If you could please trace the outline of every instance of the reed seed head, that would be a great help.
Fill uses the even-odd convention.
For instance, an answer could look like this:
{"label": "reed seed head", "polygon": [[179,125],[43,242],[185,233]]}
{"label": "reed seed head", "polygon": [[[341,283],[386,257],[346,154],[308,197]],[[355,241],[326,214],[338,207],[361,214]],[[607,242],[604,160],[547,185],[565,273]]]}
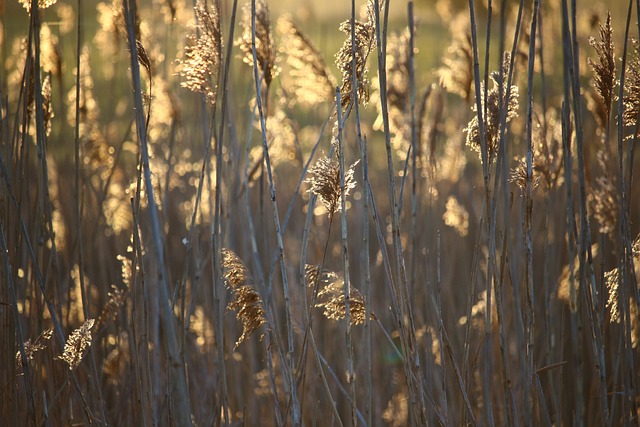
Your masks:
{"label": "reed seed head", "polygon": [[593,85],[598,96],[594,97],[590,97],[589,107],[596,117],[599,126],[603,129],[607,128],[610,115],[613,98],[613,91],[615,84],[615,53],[613,39],[613,31],[611,25],[611,16],[608,12],[604,26],[600,25],[599,30],[600,36],[600,40],[596,40],[593,36],[589,38],[589,44],[595,49],[597,56],[597,62],[589,58],[588,63],[594,72]]}
{"label": "reed seed head", "polygon": [[197,27],[195,33],[187,35],[187,44],[184,49],[184,58],[180,63],[179,74],[183,79],[181,86],[194,92],[202,94],[212,106],[215,102],[217,87],[214,81],[220,65],[221,49],[221,38],[219,13],[215,2],[211,2],[208,9],[206,4],[199,0],[195,6],[195,12],[197,20]]}
{"label": "reed seed head", "polygon": [[355,45],[352,44],[352,24],[351,20],[347,20],[340,24],[339,28],[346,36],[342,46],[335,56],[335,62],[341,73],[342,79],[340,88],[341,104],[343,111],[346,111],[353,98],[354,89],[353,85],[354,81],[354,55],[355,57],[355,75],[358,99],[363,105],[367,104],[370,94],[367,63],[368,57],[373,47],[375,36],[375,6],[373,0],[370,0],[367,4],[366,20],[362,21],[354,20],[354,25]]}
{"label": "reed seed head", "polygon": [[296,24],[292,21],[290,16],[284,16],[278,19],[277,27],[281,35],[279,52],[285,58],[287,70],[282,77],[286,81],[285,85],[293,95],[293,101],[311,106],[333,99],[336,83],[333,75],[326,65],[322,55]]}
{"label": "reed seed head", "polygon": [[[24,347],[27,358],[27,362],[33,359],[36,353],[46,348],[50,339],[53,334],[53,329],[51,328],[44,331],[32,342],[30,338],[24,342]],[[23,366],[23,360],[21,356],[20,351],[18,351],[15,356],[17,369],[21,369]]]}
{"label": "reed seed head", "polygon": [[[341,201],[340,168],[339,162],[336,158],[322,157],[309,170],[309,177],[304,181],[311,185],[309,191],[319,197],[330,215],[340,211],[342,205]],[[344,189],[345,197],[356,186],[356,182],[354,178],[355,168],[357,161],[344,172]]]}
{"label": "reed seed head", "polygon": [[84,322],[82,326],[72,332],[67,341],[64,348],[63,354],[57,358],[66,362],[69,366],[69,370],[75,369],[80,363],[91,345],[92,341],[91,329],[93,328],[95,321],[94,319],[89,319]]}
{"label": "reed seed head", "polygon": [[[500,124],[502,112],[506,110],[506,123],[508,123],[514,118],[518,116],[518,100],[519,92],[517,86],[512,84],[507,101],[508,81],[507,79],[510,65],[510,54],[505,52],[503,58],[503,66],[500,72],[496,71],[492,72],[490,76],[493,86],[487,93],[483,83],[481,83],[481,105],[486,137],[488,161],[490,165],[495,158],[500,138]],[[479,153],[481,153],[481,138],[477,110],[477,103],[474,103],[472,109],[475,114],[465,129],[467,136],[466,142],[468,146]],[[486,95],[487,104],[485,109],[485,91]],[[484,112],[486,108],[486,117]]]}
{"label": "reed seed head", "polygon": [[[265,0],[256,0],[255,5],[255,45],[258,70],[260,74],[265,81],[267,86],[269,86],[273,78],[277,76],[278,70],[276,63],[276,53],[277,51],[271,29],[271,24],[268,5]],[[239,47],[243,54],[242,59],[248,66],[253,66],[252,31],[252,17],[251,4],[249,3],[243,7],[243,15],[241,23],[243,28],[243,32],[240,38],[234,43]]]}
{"label": "reed seed head", "polygon": [[227,308],[230,310],[237,310],[236,318],[243,324],[243,330],[242,334],[235,344],[235,349],[261,326],[267,322],[263,301],[261,297],[254,287],[250,274],[241,259],[232,251],[228,249],[222,249],[222,256],[223,277],[225,285],[233,294],[233,300],[229,302]]}

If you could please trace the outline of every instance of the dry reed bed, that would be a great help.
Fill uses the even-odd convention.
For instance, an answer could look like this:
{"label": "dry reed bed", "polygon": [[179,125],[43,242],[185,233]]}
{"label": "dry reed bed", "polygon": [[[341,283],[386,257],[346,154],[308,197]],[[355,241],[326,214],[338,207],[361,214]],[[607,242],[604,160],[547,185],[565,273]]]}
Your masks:
{"label": "dry reed bed", "polygon": [[541,2],[457,4],[442,0],[429,12],[450,27],[449,45],[435,70],[419,69],[420,57],[431,50],[424,26],[435,25],[409,2],[403,17],[391,16],[389,1],[351,2],[351,16],[332,28],[342,45],[332,58],[317,47],[312,21],[272,15],[266,1],[119,1],[98,3],[95,14],[80,2],[20,0],[20,5],[3,5],[2,121],[0,215],[2,358],[0,417],[11,425],[526,425],[629,425],[639,422],[638,374],[640,246],[636,151],[640,110],[640,32],[636,2],[613,4],[611,15],[603,8]]}

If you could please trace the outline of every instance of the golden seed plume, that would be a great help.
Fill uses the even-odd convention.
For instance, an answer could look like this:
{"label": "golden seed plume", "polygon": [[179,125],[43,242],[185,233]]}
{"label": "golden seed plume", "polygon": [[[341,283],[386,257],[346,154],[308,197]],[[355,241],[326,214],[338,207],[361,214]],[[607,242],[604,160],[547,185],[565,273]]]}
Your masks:
{"label": "golden seed plume", "polygon": [[468,15],[464,13],[460,13],[451,21],[450,28],[450,32],[452,36],[452,41],[444,57],[442,66],[438,69],[437,73],[440,79],[440,84],[448,91],[458,95],[468,102],[471,98],[473,84],[474,80],[473,75],[473,60],[472,41]]}
{"label": "golden seed plume", "polygon": [[[53,329],[51,328],[44,331],[32,342],[31,339],[27,339],[24,343],[25,352],[27,357],[28,362],[34,358],[35,353],[46,348],[53,334]],[[19,350],[15,355],[16,363],[16,367],[19,369],[23,367],[23,361]]]}
{"label": "golden seed plume", "polygon": [[111,290],[108,294],[109,299],[103,308],[95,324],[96,331],[98,330],[103,326],[116,318],[119,309],[123,306],[127,290],[119,288],[115,285],[111,285]]}
{"label": "golden seed plume", "polygon": [[469,212],[460,204],[455,196],[452,195],[447,198],[446,205],[446,210],[443,215],[443,219],[446,225],[453,228],[462,237],[468,236],[469,226]]}
{"label": "golden seed plume", "polygon": [[613,91],[615,84],[615,53],[613,40],[612,36],[613,32],[611,25],[611,16],[609,12],[604,26],[600,25],[599,30],[600,36],[600,40],[596,40],[593,36],[589,38],[589,44],[595,49],[597,56],[597,62],[588,57],[588,63],[591,67],[594,73],[593,82],[593,86],[598,96],[591,96],[588,103],[589,107],[595,116],[599,126],[603,129],[607,127],[611,111],[613,96]]}
{"label": "golden seed plume", "polygon": [[321,54],[296,24],[292,21],[289,15],[278,18],[277,28],[281,36],[279,52],[284,57],[287,70],[282,77],[285,82],[283,86],[287,87],[293,96],[291,100],[311,106],[333,99],[336,84],[335,79],[326,65]]}
{"label": "golden seed plume", "polygon": [[89,319],[84,322],[82,326],[72,332],[67,341],[64,348],[63,354],[57,358],[66,362],[69,366],[69,370],[72,370],[77,367],[85,355],[91,344],[92,340],[91,330],[95,322],[95,319]]}
{"label": "golden seed plume", "polygon": [[[345,286],[343,278],[333,272],[325,270],[320,274],[320,265],[305,265],[305,275],[308,286],[316,288],[316,287],[323,286],[318,293],[318,300],[314,306],[323,309],[323,313],[328,319],[335,320],[343,320],[346,316]],[[363,295],[354,287],[350,285],[349,299],[349,303],[351,319],[351,324],[356,325],[365,323],[366,315],[366,309]],[[376,319],[375,315],[371,312],[371,319]]]}
{"label": "golden seed plume", "polygon": [[[308,191],[318,196],[331,216],[341,210],[340,168],[338,160],[334,158],[322,157],[309,170],[309,176],[305,181],[311,186]],[[354,178],[355,168],[359,161],[357,161],[344,171],[345,187],[345,197],[356,186],[356,182]]]}
{"label": "golden seed plume", "polygon": [[614,170],[614,163],[610,158],[608,147],[603,145],[598,151],[596,157],[600,172],[595,179],[590,196],[591,205],[593,209],[593,215],[599,225],[599,231],[608,234],[612,241],[616,241],[616,236],[618,220],[619,198],[616,181],[616,177],[610,172]]}
{"label": "golden seed plume", "polygon": [[[510,54],[506,51],[503,58],[502,73],[495,71],[489,76],[494,86],[486,93],[487,104],[486,108],[487,112],[485,117],[483,117],[487,143],[488,159],[490,165],[495,158],[496,152],[499,144],[500,134],[499,130],[501,113],[506,109],[506,123],[508,123],[514,118],[518,116],[518,87],[514,85],[511,86],[508,100],[506,99],[507,93],[507,80],[510,62]],[[479,153],[481,152],[481,137],[477,113],[477,103],[474,102],[472,109],[475,114],[467,126],[464,130],[467,134],[466,142],[468,146]],[[486,88],[481,82],[481,94],[482,98],[481,102],[482,114],[484,115],[485,106],[484,102]]]}
{"label": "golden seed plume", "polygon": [[[258,69],[267,86],[269,86],[273,78],[277,76],[278,70],[276,63],[276,48],[271,28],[271,24],[268,5],[265,0],[256,0],[255,5],[256,12],[255,23],[255,44]],[[243,30],[242,36],[234,43],[239,47],[243,54],[242,59],[248,66],[253,66],[252,40],[252,21],[251,4],[249,3],[243,7],[243,15],[241,23]]]}
{"label": "golden seed plume", "polygon": [[215,79],[220,65],[221,45],[220,18],[215,2],[211,2],[208,9],[206,4],[199,0],[195,6],[195,13],[197,20],[197,31],[187,36],[187,44],[184,49],[184,59],[179,62],[179,74],[183,79],[181,86],[194,92],[202,94],[210,104],[215,104],[216,88]]}
{"label": "golden seed plume", "polygon": [[[640,44],[637,39],[631,39],[633,47],[633,54],[627,66],[627,72],[624,84],[624,98],[623,96],[624,111],[622,121],[623,126],[632,128],[633,132],[636,132],[638,114],[640,113]],[[638,135],[631,134],[626,137],[631,140]]]}
{"label": "golden seed plume", "polygon": [[[511,171],[509,181],[517,185],[522,192],[526,191],[528,185],[527,166],[527,160],[526,156],[516,159],[517,163],[515,167]],[[532,174],[531,179],[532,189],[537,187],[540,178],[536,169],[537,168],[532,168]],[[533,155],[532,160],[535,163],[535,159],[538,155],[534,148],[532,155]]]}
{"label": "golden seed plume", "polygon": [[533,129],[532,136],[536,155],[533,157],[534,166],[534,171],[542,180],[547,190],[559,187],[564,181],[563,175],[562,136],[562,125],[555,109],[550,109],[546,111],[546,117],[541,117],[534,108],[533,117],[535,123]]}
{"label": "golden seed plume", "polygon": [[[355,46],[352,45],[351,28],[351,20],[347,20],[340,24],[339,30],[347,35],[342,46],[335,55],[335,62],[341,73],[342,79],[340,88],[341,104],[344,112],[352,101],[353,95],[354,66],[353,68],[354,50],[355,52],[355,70],[357,85],[357,91],[359,102],[366,106],[370,94],[367,63],[368,57],[373,47],[375,36],[375,7],[374,2],[370,0],[367,4],[366,20],[363,22],[355,20],[354,24],[355,42]],[[381,8],[383,2],[380,2]]]}
{"label": "golden seed plume", "polygon": [[[395,148],[406,153],[411,136],[409,108],[410,100],[410,63],[412,55],[410,48],[410,30],[407,26],[401,33],[394,33],[390,35],[387,44],[387,92],[388,112],[390,131],[393,136],[392,142]],[[373,126],[376,130],[383,130],[382,106],[380,102],[375,102],[378,112],[378,116]]]}
{"label": "golden seed plume", "polygon": [[254,288],[250,274],[241,259],[232,251],[228,249],[222,249],[222,256],[223,277],[225,285],[233,294],[233,300],[228,303],[228,310],[237,310],[236,318],[243,324],[243,330],[242,334],[235,344],[235,349],[261,326],[267,322],[263,301],[259,294]]}
{"label": "golden seed plume", "polygon": [[[58,0],[38,0],[38,9],[41,10],[48,8],[58,2],[56,1]],[[31,7],[32,3],[31,0],[18,0],[21,5],[30,13],[31,13]]]}
{"label": "golden seed plume", "polygon": [[[620,277],[618,267],[604,273],[605,284],[608,292],[608,298],[606,304],[610,314],[610,321],[616,323],[621,323],[621,311],[618,305],[620,297],[618,291]],[[632,347],[635,349],[640,341],[640,320],[636,302],[629,296],[630,320],[632,329],[631,333],[632,343]],[[635,272],[636,280],[640,279],[640,235],[638,235],[632,245],[632,254],[634,263],[636,267]]]}

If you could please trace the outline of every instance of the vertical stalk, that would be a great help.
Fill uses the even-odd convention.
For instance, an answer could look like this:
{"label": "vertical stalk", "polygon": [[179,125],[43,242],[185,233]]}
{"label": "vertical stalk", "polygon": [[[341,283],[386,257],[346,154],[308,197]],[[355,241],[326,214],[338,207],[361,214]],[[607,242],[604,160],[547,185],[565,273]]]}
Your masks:
{"label": "vertical stalk", "polygon": [[251,23],[253,63],[254,79],[256,91],[256,101],[261,125],[263,150],[267,172],[269,188],[269,194],[272,206],[273,216],[277,241],[277,249],[279,256],[285,305],[285,312],[287,328],[288,344],[289,371],[288,374],[289,390],[291,394],[293,425],[297,427],[300,423],[300,411],[298,403],[296,388],[295,375],[294,341],[290,295],[288,283],[286,263],[281,229],[272,170],[269,153],[266,131],[266,124],[262,101],[262,78],[258,70],[258,65],[256,47],[256,0],[251,0]]}
{"label": "vertical stalk", "polygon": [[[349,270],[348,241],[348,233],[346,215],[346,201],[344,151],[344,145],[342,133],[344,125],[342,114],[340,93],[340,89],[336,87],[337,122],[338,120],[338,155],[340,175],[341,207],[341,234],[343,269],[346,331],[345,336],[347,355],[347,380],[349,385],[352,420],[352,425],[355,427],[357,423],[356,391],[355,384],[355,377],[353,357],[350,304],[350,298],[351,288]],[[355,1],[352,1],[353,9],[355,12]],[[357,86],[355,86],[353,91],[357,91]]]}
{"label": "vertical stalk", "polygon": [[526,180],[524,192],[524,224],[526,264],[525,270],[526,274],[525,286],[526,292],[525,317],[527,366],[524,391],[524,414],[525,426],[531,426],[534,421],[533,413],[534,401],[534,378],[535,374],[534,357],[534,333],[535,319],[533,263],[533,248],[532,225],[533,203],[531,192],[533,184],[532,178],[533,172],[533,151],[532,124],[534,75],[536,35],[539,9],[539,0],[534,0],[533,13],[530,30],[529,56],[527,78],[527,109],[525,122],[527,151],[526,156]]}
{"label": "vertical stalk", "polygon": [[384,24],[381,23],[380,14],[380,0],[374,0],[375,22],[381,107],[387,159],[389,202],[391,213],[392,237],[398,290],[399,298],[398,328],[401,336],[403,348],[405,352],[405,372],[409,388],[409,412],[414,423],[424,424],[426,418],[423,387],[413,378],[419,378],[420,364],[419,353],[416,348],[415,327],[408,292],[406,270],[400,234],[400,222],[395,185],[395,175],[390,137],[390,131],[387,96],[386,59],[386,44],[387,26],[389,14],[389,1],[384,1]]}
{"label": "vertical stalk", "polygon": [[127,32],[127,38],[131,61],[131,73],[134,90],[134,99],[137,133],[141,149],[142,162],[144,171],[144,180],[151,220],[153,245],[158,271],[158,294],[160,309],[159,311],[162,323],[166,341],[165,345],[168,359],[169,381],[171,395],[172,413],[178,426],[191,426],[191,416],[189,400],[189,392],[184,367],[184,363],[181,359],[177,334],[175,328],[175,320],[169,302],[169,292],[166,266],[164,262],[164,253],[158,209],[154,196],[154,189],[151,179],[147,134],[142,95],[140,68],[138,60],[136,41],[134,32],[135,24],[135,3],[130,3],[130,0],[122,0]]}

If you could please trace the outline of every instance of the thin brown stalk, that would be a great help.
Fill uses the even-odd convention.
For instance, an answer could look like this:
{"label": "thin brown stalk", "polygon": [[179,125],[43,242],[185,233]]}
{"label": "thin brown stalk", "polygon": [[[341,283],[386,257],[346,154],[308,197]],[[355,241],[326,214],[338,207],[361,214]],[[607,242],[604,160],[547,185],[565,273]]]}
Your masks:
{"label": "thin brown stalk", "polygon": [[123,0],[127,27],[128,43],[131,54],[131,66],[132,82],[134,86],[134,97],[136,116],[136,127],[140,145],[144,175],[145,188],[149,205],[152,227],[152,235],[156,260],[159,271],[159,298],[161,319],[166,336],[166,349],[169,362],[169,370],[173,412],[177,422],[182,425],[191,426],[191,412],[189,406],[189,392],[178,345],[177,335],[175,330],[174,317],[169,304],[169,296],[166,266],[164,262],[164,252],[160,229],[160,224],[151,176],[145,118],[143,105],[139,63],[137,57],[137,48],[134,30],[135,5],[130,4],[128,0]]}
{"label": "thin brown stalk", "polygon": [[[296,389],[295,374],[295,364],[293,335],[292,316],[287,274],[287,268],[277,203],[273,174],[270,161],[268,143],[267,141],[266,122],[262,104],[262,93],[261,86],[262,78],[260,78],[257,45],[256,20],[257,22],[256,0],[251,0],[251,46],[254,80],[256,92],[256,99],[261,128],[263,151],[267,172],[268,182],[277,242],[277,248],[279,255],[282,278],[283,294],[284,292],[287,330],[289,372],[288,373],[289,392],[292,404],[292,419],[294,427],[300,425],[300,411]],[[264,62],[261,67],[267,66]],[[265,80],[267,83],[267,88],[269,80]]]}

